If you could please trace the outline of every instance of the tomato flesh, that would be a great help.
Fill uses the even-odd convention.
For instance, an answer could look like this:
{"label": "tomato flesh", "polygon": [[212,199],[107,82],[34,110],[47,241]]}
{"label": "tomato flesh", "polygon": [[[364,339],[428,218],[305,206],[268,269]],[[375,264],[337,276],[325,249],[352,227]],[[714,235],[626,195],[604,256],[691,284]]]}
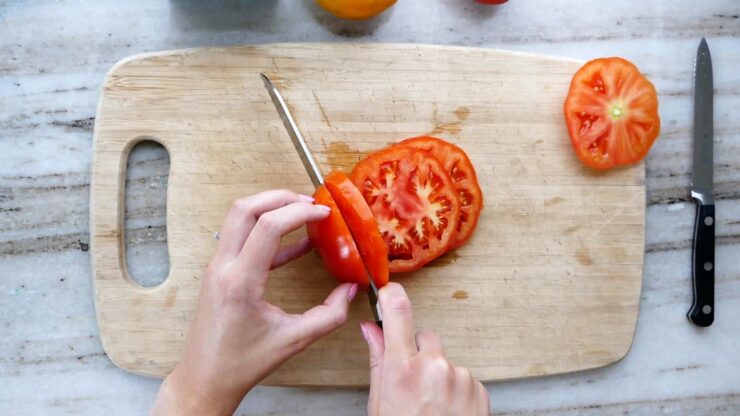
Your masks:
{"label": "tomato flesh", "polygon": [[416,270],[445,252],[454,240],[460,210],[458,198],[451,181],[442,164],[427,152],[409,147],[393,146],[371,155],[356,165],[351,175],[352,180],[362,193],[377,221],[379,228],[387,247],[390,272],[406,272]]}
{"label": "tomato flesh", "polygon": [[659,134],[660,128],[657,93],[653,84],[643,76],[634,64],[621,58],[602,58],[588,62],[574,74],[564,106],[564,114],[570,138],[577,155],[587,165],[596,169],[607,169],[620,165],[636,163],[645,157]]}
{"label": "tomato flesh", "polygon": [[389,270],[386,245],[379,231],[378,225],[370,208],[359,190],[351,180],[341,172],[334,171],[325,177],[325,185],[337,206],[350,232],[361,257],[377,287],[382,287],[389,281]]}
{"label": "tomato flesh", "polygon": [[366,270],[357,247],[337,205],[326,187],[321,185],[313,195],[317,204],[328,205],[331,209],[330,216],[321,221],[307,224],[306,227],[308,236],[314,248],[320,255],[327,270],[334,278],[340,282],[357,283],[366,288],[369,284]]}
{"label": "tomato flesh", "polygon": [[462,246],[471,236],[477,224],[483,204],[483,197],[474,167],[467,155],[462,149],[453,144],[438,138],[427,136],[422,136],[402,141],[399,145],[417,148],[428,152],[442,163],[452,182],[459,199],[460,207],[460,213],[454,240],[450,247],[452,249]]}

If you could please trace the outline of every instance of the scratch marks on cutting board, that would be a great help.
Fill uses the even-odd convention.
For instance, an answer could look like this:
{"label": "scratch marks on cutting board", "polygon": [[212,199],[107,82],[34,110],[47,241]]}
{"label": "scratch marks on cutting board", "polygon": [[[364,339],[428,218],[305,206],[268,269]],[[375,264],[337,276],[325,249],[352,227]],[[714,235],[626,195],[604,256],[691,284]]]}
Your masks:
{"label": "scratch marks on cutting board", "polygon": [[164,307],[165,310],[170,310],[174,304],[177,297],[177,294],[179,290],[179,286],[175,284],[170,287],[167,291],[165,298]]}
{"label": "scratch marks on cutting board", "polygon": [[457,290],[452,294],[452,298],[459,300],[464,300],[469,298],[469,293],[463,290]]}
{"label": "scratch marks on cutting board", "polygon": [[445,119],[440,116],[436,104],[435,104],[432,117],[435,125],[434,129],[428,133],[428,135],[435,136],[444,133],[452,134],[453,135],[457,134],[462,130],[464,122],[468,119],[471,111],[468,107],[461,106],[452,112],[454,116],[454,120]]}
{"label": "scratch marks on cutting board", "polygon": [[630,200],[625,203],[605,221],[587,238],[587,241],[592,239],[598,235],[601,231],[617,217],[622,214],[625,210],[633,206],[634,201],[639,197],[643,196],[643,192],[636,192],[630,199]]}
{"label": "scratch marks on cutting board", "polygon": [[590,266],[594,264],[594,262],[589,249],[587,245],[582,241],[584,240],[579,239],[579,243],[580,247],[575,251],[575,256],[580,264],[586,266]]}
{"label": "scratch marks on cutting board", "polygon": [[554,197],[545,201],[544,202],[544,206],[547,207],[559,204],[563,202],[564,200],[564,198],[557,196],[555,197]]}
{"label": "scratch marks on cutting board", "polygon": [[319,99],[315,91],[312,91],[312,94],[317,104],[321,114],[322,119],[324,122],[330,129],[335,130],[334,126],[332,125],[328,116],[326,110]]}
{"label": "scratch marks on cutting board", "polygon": [[332,170],[341,170],[347,173],[351,171],[354,165],[362,159],[366,157],[367,153],[359,150],[348,145],[347,143],[338,141],[328,143],[325,149],[326,159],[327,163]]}

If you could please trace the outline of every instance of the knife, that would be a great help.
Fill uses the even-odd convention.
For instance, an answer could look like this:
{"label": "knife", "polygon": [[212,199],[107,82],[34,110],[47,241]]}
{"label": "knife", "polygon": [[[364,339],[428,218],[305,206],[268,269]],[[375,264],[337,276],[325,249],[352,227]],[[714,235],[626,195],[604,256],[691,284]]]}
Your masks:
{"label": "knife", "polygon": [[[281,94],[270,80],[265,74],[260,73],[263,82],[275,106],[297,152],[313,184],[317,188],[323,185],[323,175],[297,125],[291,114],[289,109]],[[377,324],[382,328],[382,315],[378,299],[378,289],[369,270],[365,267],[370,285],[368,296],[372,312]],[[351,237],[355,240],[354,236]]]}
{"label": "knife", "polygon": [[713,192],[713,82],[711,56],[706,40],[702,39],[698,49],[695,65],[694,84],[693,166],[691,196],[696,200],[697,208],[694,233],[692,265],[693,273],[693,303],[687,314],[689,321],[700,327],[710,326],[714,319],[714,290],[715,212]]}

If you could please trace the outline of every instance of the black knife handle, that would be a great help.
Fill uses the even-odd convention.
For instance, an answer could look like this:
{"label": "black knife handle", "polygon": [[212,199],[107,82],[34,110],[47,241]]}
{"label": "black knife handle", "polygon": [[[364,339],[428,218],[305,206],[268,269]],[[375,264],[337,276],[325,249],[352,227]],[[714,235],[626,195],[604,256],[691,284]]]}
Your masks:
{"label": "black knife handle", "polygon": [[714,262],[715,252],[715,208],[713,204],[698,204],[697,209],[693,246],[693,259],[692,263],[693,275],[693,303],[687,314],[688,320],[698,327],[708,327],[713,323],[715,310],[714,303],[714,274],[715,266]]}

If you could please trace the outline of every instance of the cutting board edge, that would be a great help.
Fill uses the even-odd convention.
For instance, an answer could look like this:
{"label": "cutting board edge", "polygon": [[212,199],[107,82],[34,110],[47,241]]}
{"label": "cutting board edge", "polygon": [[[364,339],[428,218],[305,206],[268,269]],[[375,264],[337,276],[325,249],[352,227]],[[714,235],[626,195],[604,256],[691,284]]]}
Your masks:
{"label": "cutting board edge", "polygon": [[[483,50],[487,52],[500,53],[519,56],[530,59],[549,59],[563,62],[584,63],[586,60],[555,55],[535,53],[504,49],[466,46],[396,42],[374,42],[370,43],[350,42],[337,44],[329,42],[275,42],[273,43],[245,44],[229,46],[172,49],[161,51],[139,53],[122,58],[114,64],[105,75],[103,86],[107,85],[110,77],[122,67],[133,62],[151,58],[205,51],[213,52],[244,49],[268,49],[272,47],[291,48],[315,45],[325,45],[330,44],[334,47],[341,47],[345,48],[352,47],[372,48],[393,47],[405,47],[412,49],[426,48],[431,49],[445,49],[475,51]],[[96,111],[100,110],[100,100]],[[100,99],[104,91],[102,87]]]}
{"label": "cutting board edge", "polygon": [[[544,378],[553,376],[564,375],[585,371],[598,369],[608,367],[616,364],[623,360],[629,353],[634,343],[634,333],[622,354],[610,361],[594,365],[586,365],[565,371],[559,371],[534,375],[523,375],[515,377],[493,378],[481,378],[479,381],[483,383],[494,383],[530,379]],[[126,366],[126,361],[119,360],[117,353],[113,354],[101,333],[101,343],[106,354],[114,365],[125,372],[141,376],[163,379],[169,374],[167,371],[148,371]],[[302,383],[291,383],[278,381],[272,382],[268,380],[259,384],[260,386],[275,387],[304,387],[323,388],[346,389],[368,387],[370,383],[334,384],[319,384],[310,382]]]}

